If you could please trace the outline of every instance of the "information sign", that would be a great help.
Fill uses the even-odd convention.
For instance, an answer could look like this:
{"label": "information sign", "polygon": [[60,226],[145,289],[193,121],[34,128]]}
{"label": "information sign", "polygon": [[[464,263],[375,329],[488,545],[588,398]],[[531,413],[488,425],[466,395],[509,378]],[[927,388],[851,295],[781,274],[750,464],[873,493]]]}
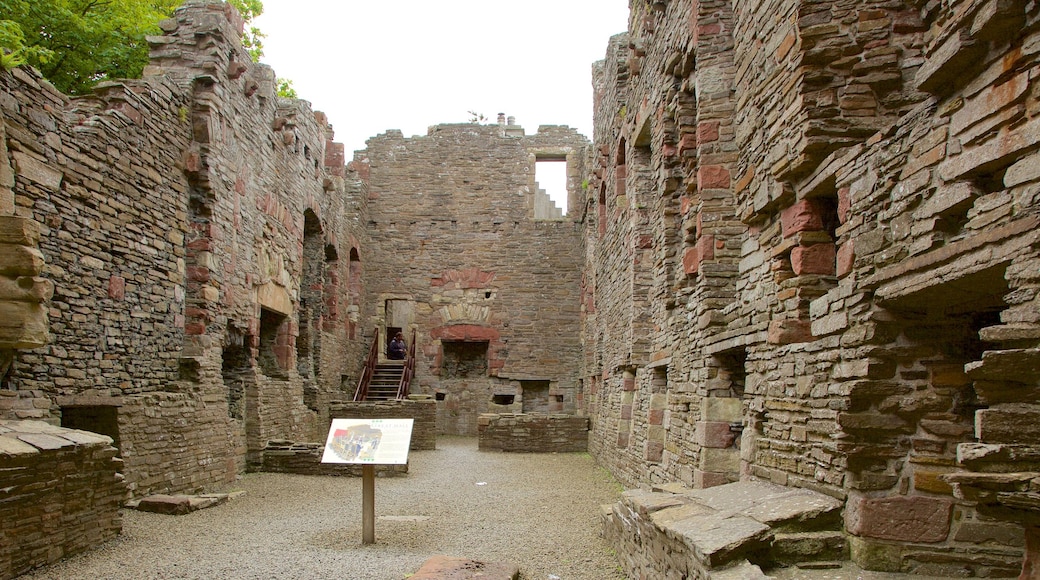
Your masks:
{"label": "information sign", "polygon": [[383,465],[407,464],[408,454],[414,419],[349,419],[337,418],[332,421],[321,462],[325,463]]}

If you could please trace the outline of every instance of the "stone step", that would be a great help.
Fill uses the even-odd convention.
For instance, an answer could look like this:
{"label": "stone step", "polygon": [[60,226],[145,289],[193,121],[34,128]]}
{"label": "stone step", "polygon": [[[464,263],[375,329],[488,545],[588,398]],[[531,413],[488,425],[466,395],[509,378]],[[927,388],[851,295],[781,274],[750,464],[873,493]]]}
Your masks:
{"label": "stone step", "polygon": [[833,552],[844,553],[844,540],[825,533],[830,530],[839,536],[841,501],[810,490],[785,487],[765,482],[750,480],[704,489],[692,489],[669,486],[667,491],[632,490],[624,492],[621,499],[604,518],[606,536],[618,553],[631,554],[624,563],[629,568],[624,571],[631,577],[704,577],[746,559],[755,564],[772,562],[771,547],[780,534],[779,553],[794,556],[801,550],[813,555],[799,556],[799,561],[810,558],[833,559]]}
{"label": "stone step", "polygon": [[829,531],[799,532],[787,533],[782,532],[774,533],[770,544],[769,557],[771,564],[784,565],[804,564],[810,562],[845,561],[849,555],[849,545],[843,532],[833,530]]}

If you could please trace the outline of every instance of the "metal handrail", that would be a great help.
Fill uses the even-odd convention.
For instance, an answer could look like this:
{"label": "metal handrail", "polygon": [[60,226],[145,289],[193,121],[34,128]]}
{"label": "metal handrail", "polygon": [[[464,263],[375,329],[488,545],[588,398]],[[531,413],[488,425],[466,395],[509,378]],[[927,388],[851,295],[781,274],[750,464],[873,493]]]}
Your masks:
{"label": "metal handrail", "polygon": [[406,398],[410,391],[411,380],[414,375],[416,340],[416,330],[413,328],[410,342],[408,348],[408,352],[399,385],[397,395],[397,399],[402,399]]}
{"label": "metal handrail", "polygon": [[379,329],[377,326],[374,330],[373,341],[369,353],[355,392],[353,400],[355,402],[364,401],[367,396],[368,388],[375,370],[378,361],[379,351]]}

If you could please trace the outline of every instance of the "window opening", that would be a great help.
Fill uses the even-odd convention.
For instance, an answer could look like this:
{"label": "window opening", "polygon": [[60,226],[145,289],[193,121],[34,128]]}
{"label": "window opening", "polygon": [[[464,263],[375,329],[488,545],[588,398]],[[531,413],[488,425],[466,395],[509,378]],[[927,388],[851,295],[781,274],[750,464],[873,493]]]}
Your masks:
{"label": "window opening", "polygon": [[540,159],[536,159],[535,178],[539,192],[543,191],[547,198],[545,212],[539,212],[536,198],[536,219],[549,219],[558,218],[567,215],[568,207],[567,174],[567,164],[565,159]]}

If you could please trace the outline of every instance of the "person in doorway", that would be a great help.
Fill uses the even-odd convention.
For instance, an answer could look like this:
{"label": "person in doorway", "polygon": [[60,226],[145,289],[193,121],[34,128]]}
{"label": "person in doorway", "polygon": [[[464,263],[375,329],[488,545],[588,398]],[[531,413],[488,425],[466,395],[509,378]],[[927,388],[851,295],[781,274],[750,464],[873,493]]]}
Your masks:
{"label": "person in doorway", "polygon": [[390,360],[403,360],[406,356],[406,348],[402,333],[398,332],[390,342],[387,355]]}

